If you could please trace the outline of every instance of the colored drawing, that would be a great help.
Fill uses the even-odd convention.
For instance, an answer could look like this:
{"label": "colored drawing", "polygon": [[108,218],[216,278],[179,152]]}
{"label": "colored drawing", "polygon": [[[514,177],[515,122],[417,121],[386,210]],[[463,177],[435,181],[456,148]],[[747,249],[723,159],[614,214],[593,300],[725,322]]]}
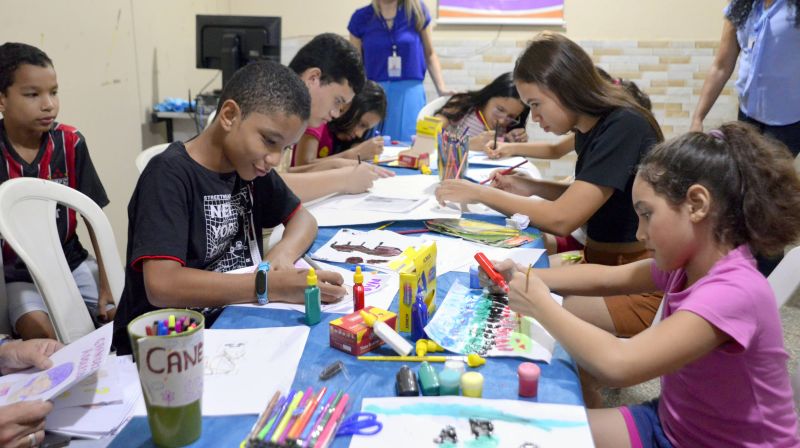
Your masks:
{"label": "colored drawing", "polygon": [[439,23],[467,24],[564,24],[564,0],[439,0],[438,5]]}
{"label": "colored drawing", "polygon": [[51,368],[37,375],[29,381],[22,387],[14,392],[10,397],[10,401],[24,400],[41,394],[58,386],[68,378],[74,369],[74,364],[71,362],[66,362],[57,366]]}
{"label": "colored drawing", "polygon": [[312,254],[313,259],[332,262],[342,262],[354,264],[362,264],[376,266],[384,266],[388,262],[398,258],[406,248],[418,242],[416,238],[407,237],[391,231],[381,230],[375,230],[366,232],[350,229],[341,229],[327,242]]}
{"label": "colored drawing", "polygon": [[395,446],[394,441],[402,440],[406,446],[423,447],[469,447],[473,448],[502,447],[589,447],[593,446],[585,410],[582,406],[548,404],[511,400],[496,400],[447,396],[441,397],[385,398],[365,398],[362,403],[362,411],[376,414],[378,421],[383,422],[383,429],[377,434],[366,437],[353,436],[351,448],[383,446]]}
{"label": "colored drawing", "polygon": [[491,295],[481,290],[471,290],[459,283],[455,283],[450,290],[434,316],[425,328],[426,334],[444,348],[457,353],[466,354],[474,353],[490,357],[518,357],[549,362],[552,357],[555,341],[533,318],[521,316],[509,308],[507,296],[499,295]]}

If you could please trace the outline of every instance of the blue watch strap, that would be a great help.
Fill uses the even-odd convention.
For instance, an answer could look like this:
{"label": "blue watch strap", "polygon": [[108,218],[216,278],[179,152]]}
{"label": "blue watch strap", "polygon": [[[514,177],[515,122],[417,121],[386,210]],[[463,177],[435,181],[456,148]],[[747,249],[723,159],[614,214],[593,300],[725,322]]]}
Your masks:
{"label": "blue watch strap", "polygon": [[262,261],[258,266],[257,270],[256,281],[256,290],[258,302],[259,304],[264,305],[268,303],[268,273],[270,269],[270,261]]}

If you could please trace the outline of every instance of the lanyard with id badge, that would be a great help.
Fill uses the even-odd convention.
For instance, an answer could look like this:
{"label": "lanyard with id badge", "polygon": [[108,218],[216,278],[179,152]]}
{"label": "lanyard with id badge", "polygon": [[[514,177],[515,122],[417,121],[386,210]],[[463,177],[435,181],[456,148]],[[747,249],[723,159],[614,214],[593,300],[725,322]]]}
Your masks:
{"label": "lanyard with id badge", "polygon": [[383,14],[380,14],[381,20],[392,42],[392,55],[388,57],[387,64],[387,69],[388,77],[393,78],[400,78],[402,75],[402,58],[397,55],[397,45],[393,31],[394,27],[390,29],[386,20],[383,16]]}

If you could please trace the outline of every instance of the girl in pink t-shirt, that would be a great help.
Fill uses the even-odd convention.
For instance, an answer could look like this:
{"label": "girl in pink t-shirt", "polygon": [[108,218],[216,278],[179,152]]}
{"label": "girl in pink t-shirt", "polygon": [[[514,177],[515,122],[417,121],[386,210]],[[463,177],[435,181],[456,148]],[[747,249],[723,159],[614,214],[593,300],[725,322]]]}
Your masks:
{"label": "girl in pink t-shirt", "polygon": [[[752,126],[734,122],[707,133],[692,132],[655,146],[641,163],[633,187],[633,203],[639,217],[637,236],[652,253],[654,258],[620,266],[581,265],[531,271],[508,260],[496,265],[510,281],[509,303],[513,310],[534,317],[559,341],[585,371],[605,385],[623,387],[661,376],[661,398],[641,405],[587,411],[595,443],[598,447],[695,446],[800,447],[780,319],[774,295],[766,279],[756,270],[752,253],[775,254],[800,237],[800,181],[794,170],[791,155],[784,145],[761,136]],[[625,341],[568,313],[549,297],[551,289],[561,294],[582,296],[624,294],[660,289],[665,291],[662,322]]]}
{"label": "girl in pink t-shirt", "polygon": [[341,116],[330,122],[315,128],[307,128],[294,150],[292,166],[297,166],[309,164],[324,158],[341,158],[351,160],[353,164],[357,164],[359,156],[364,161],[371,161],[375,155],[380,155],[383,150],[383,138],[377,135],[373,130],[386,116],[386,97],[383,90],[378,83],[367,80],[361,92],[356,95],[346,111]]}

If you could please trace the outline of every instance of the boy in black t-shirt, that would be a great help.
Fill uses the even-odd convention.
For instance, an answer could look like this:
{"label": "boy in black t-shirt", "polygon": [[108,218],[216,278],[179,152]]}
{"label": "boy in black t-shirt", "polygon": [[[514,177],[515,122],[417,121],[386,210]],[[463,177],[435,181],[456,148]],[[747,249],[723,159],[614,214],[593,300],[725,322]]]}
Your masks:
{"label": "boy in black t-shirt", "polygon": [[[209,326],[223,305],[256,301],[257,296],[272,301],[303,302],[306,272],[294,268],[293,264],[312,242],[316,234],[316,221],[272,169],[279,163],[283,150],[297,141],[304,130],[309,116],[310,100],[307,90],[297,75],[287,68],[273,62],[260,62],[248,65],[236,72],[223,89],[216,118],[198,137],[186,143],[177,142],[150,161],[140,177],[128,207],[129,227],[125,289],[114,324],[114,345],[120,354],[131,353],[125,326],[135,317],[159,307],[194,307],[203,310]],[[317,273],[324,302],[338,300],[345,294],[340,274],[322,271]],[[265,257],[271,266],[261,264],[261,230],[282,223],[286,226],[283,238]],[[255,266],[259,265],[259,273],[223,274],[228,271]]]}
{"label": "boy in black t-shirt", "polygon": [[[75,189],[87,195],[102,208],[110,202],[92,163],[84,137],[75,128],[55,121],[59,111],[58,86],[57,77],[51,59],[39,49],[26,44],[9,42],[0,46],[0,111],[3,115],[0,125],[0,182],[15,178],[24,177],[47,179]],[[59,205],[57,209],[57,228],[67,262],[83,299],[93,316],[101,323],[114,318],[113,300],[102,265],[89,257],[76,235],[77,218],[75,211]],[[10,324],[23,339],[57,337],[43,300],[25,265],[7,244],[3,243],[3,260]],[[95,237],[87,220],[87,226],[93,244],[96,248]],[[95,270],[99,271],[100,284],[99,288],[94,275]]]}

